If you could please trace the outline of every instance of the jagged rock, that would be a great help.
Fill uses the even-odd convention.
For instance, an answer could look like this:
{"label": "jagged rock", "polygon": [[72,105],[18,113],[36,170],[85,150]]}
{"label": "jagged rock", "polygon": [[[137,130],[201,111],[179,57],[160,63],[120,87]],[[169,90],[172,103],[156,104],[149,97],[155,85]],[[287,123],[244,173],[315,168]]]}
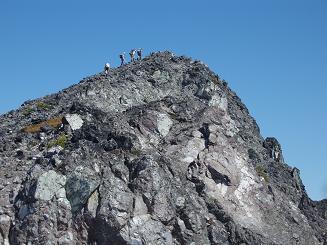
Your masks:
{"label": "jagged rock", "polygon": [[96,217],[96,214],[99,203],[99,196],[98,191],[94,191],[92,195],[90,196],[88,200],[87,207],[88,211],[90,211],[93,217]]}
{"label": "jagged rock", "polygon": [[281,162],[283,163],[284,161],[282,153],[281,145],[279,143],[276,138],[272,137],[267,137],[264,142],[264,146],[269,152],[270,157],[277,162]]}
{"label": "jagged rock", "polygon": [[68,178],[65,186],[67,198],[70,202],[72,208],[72,212],[75,212],[81,209],[87,201],[96,188],[99,186],[100,182],[99,176],[92,170],[86,167],[82,166],[78,166],[74,171]]}
{"label": "jagged rock", "polygon": [[[160,52],[110,71],[107,77],[102,73],[83,79],[80,83],[55,94],[41,98],[42,103],[53,105],[46,112],[37,109],[29,116],[23,115],[27,108],[35,108],[39,100],[25,102],[19,109],[0,116],[0,243],[21,244],[175,244],[322,244],[327,243],[326,200],[314,202],[307,195],[298,170],[284,163],[281,146],[275,138],[263,139],[258,126],[242,102],[226,83],[201,62],[174,55],[168,52]],[[61,146],[48,149],[50,140],[59,140]],[[51,125],[38,128],[39,123],[45,121]],[[23,131],[28,126],[36,133]]]}

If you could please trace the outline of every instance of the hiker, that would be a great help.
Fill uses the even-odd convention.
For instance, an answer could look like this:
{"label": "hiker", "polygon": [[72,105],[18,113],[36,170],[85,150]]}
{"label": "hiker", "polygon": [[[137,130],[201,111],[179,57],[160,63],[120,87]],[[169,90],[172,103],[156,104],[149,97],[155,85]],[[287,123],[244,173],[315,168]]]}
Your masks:
{"label": "hiker", "polygon": [[131,59],[131,62],[135,61],[135,58],[134,58],[136,51],[135,49],[132,49],[129,54]]}
{"label": "hiker", "polygon": [[121,66],[125,64],[125,53],[120,54],[119,56],[121,60]]}
{"label": "hiker", "polygon": [[136,59],[141,60],[142,58],[142,52],[143,50],[141,48],[137,50],[137,54],[138,58]]}
{"label": "hiker", "polygon": [[106,76],[107,76],[110,68],[110,64],[108,63],[106,63],[104,67],[104,71]]}

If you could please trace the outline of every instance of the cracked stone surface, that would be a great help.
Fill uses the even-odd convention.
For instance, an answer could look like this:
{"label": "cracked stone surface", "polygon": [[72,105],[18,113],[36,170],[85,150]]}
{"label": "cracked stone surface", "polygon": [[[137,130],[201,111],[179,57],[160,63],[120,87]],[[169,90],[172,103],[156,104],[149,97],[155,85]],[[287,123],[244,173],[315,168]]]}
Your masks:
{"label": "cracked stone surface", "polygon": [[[228,87],[227,83],[202,63],[183,56],[179,57],[169,52],[157,52],[141,60],[110,70],[108,77],[101,73],[84,79],[79,83],[57,93],[35,100],[25,102],[19,109],[0,116],[0,244],[195,244],[327,244],[327,200],[313,201],[307,196],[298,169],[289,167],[284,161],[280,143],[273,137],[265,139],[260,135],[259,127],[237,95]],[[48,106],[38,108],[39,101]]]}

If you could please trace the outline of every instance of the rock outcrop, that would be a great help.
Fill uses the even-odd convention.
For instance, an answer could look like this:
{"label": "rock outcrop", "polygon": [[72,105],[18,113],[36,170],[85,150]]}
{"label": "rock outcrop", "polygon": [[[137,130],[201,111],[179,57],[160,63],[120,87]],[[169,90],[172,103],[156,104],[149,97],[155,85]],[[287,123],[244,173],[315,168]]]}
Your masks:
{"label": "rock outcrop", "polygon": [[18,110],[2,115],[0,121],[0,244],[197,244],[327,244],[326,201],[314,202],[307,195],[298,171],[284,163],[281,146],[275,138],[263,139],[256,123],[245,106],[233,91],[203,63],[184,57],[178,57],[169,52],[158,52],[138,61],[110,70],[108,77],[101,73],[83,80],[78,84],[52,95],[36,100],[26,102]]}

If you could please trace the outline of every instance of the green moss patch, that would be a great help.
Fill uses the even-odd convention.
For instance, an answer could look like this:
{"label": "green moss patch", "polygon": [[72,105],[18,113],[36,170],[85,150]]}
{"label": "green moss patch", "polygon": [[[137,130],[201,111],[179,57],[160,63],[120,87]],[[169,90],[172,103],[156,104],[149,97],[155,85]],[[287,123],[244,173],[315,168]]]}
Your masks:
{"label": "green moss patch", "polygon": [[60,147],[65,148],[66,144],[68,140],[66,135],[65,134],[61,134],[58,138],[55,139],[50,141],[48,144],[48,148],[50,148],[56,146],[62,146]]}
{"label": "green moss patch", "polygon": [[262,176],[267,183],[269,182],[269,178],[266,167],[262,165],[257,165],[255,169],[257,173],[261,178]]}

